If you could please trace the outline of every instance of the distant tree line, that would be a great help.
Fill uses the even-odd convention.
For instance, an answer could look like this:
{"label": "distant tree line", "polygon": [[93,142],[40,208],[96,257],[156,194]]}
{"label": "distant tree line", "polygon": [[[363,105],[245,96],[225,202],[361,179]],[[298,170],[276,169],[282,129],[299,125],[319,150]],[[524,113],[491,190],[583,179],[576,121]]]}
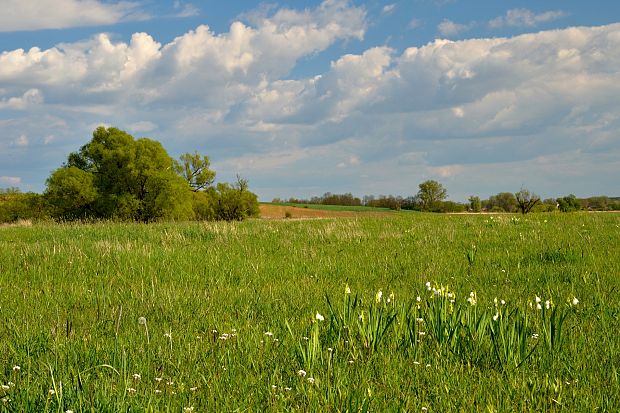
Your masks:
{"label": "distant tree line", "polygon": [[137,139],[120,129],[99,127],[94,132],[91,141],[69,155],[66,163],[52,173],[46,182],[46,189],[43,194],[23,193],[15,188],[0,190],[0,222],[11,222],[21,219],[91,220],[96,219],[128,220],[146,222],[161,220],[241,220],[247,217],[257,216],[259,212],[257,196],[249,190],[248,181],[238,176],[234,184],[222,183],[214,184],[215,172],[210,169],[209,158],[196,152],[183,154],[179,160],[172,159],[159,142],[146,138]]}
{"label": "distant tree line", "polygon": [[272,203],[318,204],[327,205],[356,206],[365,206],[398,210],[407,210],[450,213],[461,212],[507,212],[511,213],[548,212],[554,211],[569,212],[582,210],[603,211],[620,210],[620,197],[614,198],[603,196],[584,198],[578,198],[573,194],[559,198],[551,198],[542,200],[535,194],[524,188],[515,193],[509,192],[501,192],[486,199],[482,199],[477,196],[470,196],[468,202],[463,203],[447,200],[447,191],[440,182],[428,180],[419,184],[417,195],[407,197],[388,195],[366,195],[360,198],[354,196],[350,193],[336,194],[328,192],[321,196],[316,196],[309,199],[293,198],[284,199],[280,198],[273,198]]}

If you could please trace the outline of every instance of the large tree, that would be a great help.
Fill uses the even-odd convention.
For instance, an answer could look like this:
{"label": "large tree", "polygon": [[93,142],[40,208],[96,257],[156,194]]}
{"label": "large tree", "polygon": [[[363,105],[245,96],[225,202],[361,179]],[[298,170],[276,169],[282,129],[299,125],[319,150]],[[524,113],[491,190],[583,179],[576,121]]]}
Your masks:
{"label": "large tree", "polygon": [[191,197],[188,185],[175,171],[175,162],[166,152],[159,142],[145,138],[135,139],[127,133],[116,128],[99,127],[94,131],[92,140],[74,153],[70,154],[66,165],[54,172],[48,181],[47,193],[50,204],[59,211],[71,210],[71,198],[76,195],[62,190],[66,187],[73,187],[72,182],[79,178],[87,184],[92,183],[93,192],[85,189],[86,195],[96,194],[92,200],[85,196],[78,203],[77,210],[88,208],[92,216],[100,218],[113,218],[137,220],[147,222],[162,218],[175,219],[192,217]]}
{"label": "large tree", "polygon": [[417,196],[421,204],[422,210],[429,211],[438,209],[440,205],[441,201],[445,200],[447,196],[447,191],[442,184],[434,180],[428,180],[419,184],[419,190]]}

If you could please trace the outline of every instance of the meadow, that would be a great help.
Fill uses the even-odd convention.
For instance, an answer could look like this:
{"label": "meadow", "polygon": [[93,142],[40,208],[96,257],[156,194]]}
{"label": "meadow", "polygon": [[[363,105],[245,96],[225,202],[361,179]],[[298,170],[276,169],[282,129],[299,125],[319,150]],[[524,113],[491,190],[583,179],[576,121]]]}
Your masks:
{"label": "meadow", "polygon": [[236,411],[432,411],[618,411],[620,407],[620,297],[620,215],[611,213],[466,215],[395,213],[388,216],[309,220],[250,220],[243,222],[131,224],[124,223],[44,224],[0,227],[0,410],[13,412],[152,411],[191,412]]}

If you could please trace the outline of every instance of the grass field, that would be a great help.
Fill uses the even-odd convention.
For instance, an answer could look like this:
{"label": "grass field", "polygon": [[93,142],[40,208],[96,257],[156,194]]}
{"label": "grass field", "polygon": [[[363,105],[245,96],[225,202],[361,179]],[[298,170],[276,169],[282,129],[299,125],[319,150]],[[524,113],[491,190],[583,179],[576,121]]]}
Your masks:
{"label": "grass field", "polygon": [[170,411],[174,412],[255,411],[618,411],[620,407],[620,299],[620,214],[451,215],[411,213],[384,217],[311,220],[255,220],[239,223],[199,223],[52,225],[0,228],[0,409],[4,411]]}
{"label": "grass field", "polygon": [[354,206],[334,205],[312,204],[288,203],[272,203],[262,202],[261,204],[269,205],[284,206],[289,206],[301,208],[305,208],[318,210],[331,211],[342,211],[365,212],[391,212],[390,208],[382,208],[363,206]]}

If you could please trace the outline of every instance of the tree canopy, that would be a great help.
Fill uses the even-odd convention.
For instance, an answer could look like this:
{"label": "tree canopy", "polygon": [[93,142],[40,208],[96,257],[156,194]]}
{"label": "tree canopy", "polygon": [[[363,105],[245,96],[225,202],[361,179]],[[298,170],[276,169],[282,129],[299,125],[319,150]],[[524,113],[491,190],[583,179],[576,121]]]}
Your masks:
{"label": "tree canopy", "polygon": [[437,208],[440,202],[444,200],[447,196],[447,191],[442,184],[434,180],[428,180],[419,184],[419,190],[416,196],[419,198],[423,211],[431,211]]}
{"label": "tree canopy", "polygon": [[[50,207],[50,213],[54,218],[71,219],[94,218],[132,220],[147,222],[162,219],[242,219],[247,216],[257,215],[257,208],[230,207],[235,211],[247,211],[231,218],[230,213],[220,217],[215,207],[223,193],[217,188],[211,188],[216,174],[209,169],[209,158],[196,153],[182,155],[179,162],[172,159],[159,142],[146,138],[137,139],[120,129],[100,127],[94,131],[91,141],[69,156],[66,164],[52,173],[47,182],[45,197]],[[241,204],[252,201],[257,205],[256,196],[249,191],[246,180],[244,199],[229,200]],[[192,196],[192,192],[206,191],[202,196]]]}

